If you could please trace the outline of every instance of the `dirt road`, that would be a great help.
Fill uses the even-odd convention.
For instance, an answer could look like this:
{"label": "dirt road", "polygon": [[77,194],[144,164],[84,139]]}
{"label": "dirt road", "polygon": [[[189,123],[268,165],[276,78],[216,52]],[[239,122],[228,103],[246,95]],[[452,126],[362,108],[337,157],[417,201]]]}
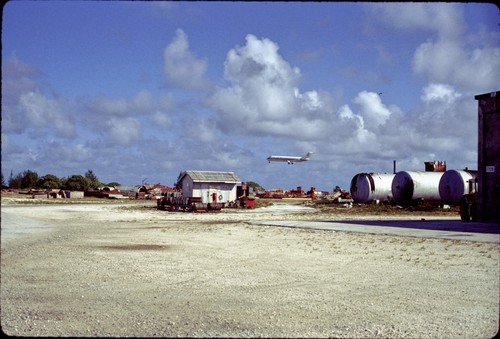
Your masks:
{"label": "dirt road", "polygon": [[2,214],[14,215],[18,223],[42,223],[53,227],[1,240],[1,326],[5,334],[19,336],[263,337],[345,337],[354,338],[399,337],[422,338],[493,337],[499,330],[500,244],[315,230],[252,225],[248,221],[262,220],[310,220],[339,218],[339,215],[320,215],[317,210],[299,205],[277,205],[254,210],[199,214],[163,212],[149,207],[118,205],[92,205],[2,206]]}

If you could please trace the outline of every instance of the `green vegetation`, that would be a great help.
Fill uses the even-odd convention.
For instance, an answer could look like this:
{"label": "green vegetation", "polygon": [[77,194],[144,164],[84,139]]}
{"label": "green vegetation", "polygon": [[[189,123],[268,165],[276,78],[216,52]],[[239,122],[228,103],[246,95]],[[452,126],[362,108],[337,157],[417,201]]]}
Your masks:
{"label": "green vegetation", "polygon": [[60,179],[54,175],[50,174],[47,174],[39,179],[37,183],[39,188],[52,189],[56,189],[62,187],[62,183]]}
{"label": "green vegetation", "polygon": [[[59,178],[52,174],[47,174],[41,177],[34,171],[28,170],[22,172],[15,175],[11,172],[10,177],[7,184],[5,183],[3,173],[2,174],[2,188],[8,187],[14,189],[60,189],[84,191],[91,189],[95,189],[102,186],[106,186],[106,184],[100,182],[98,178],[93,171],[89,169],[83,176],[77,174],[67,177]],[[120,183],[114,182],[107,185],[108,186],[119,186]]]}
{"label": "green vegetation", "polygon": [[257,188],[264,189],[261,185],[260,187],[260,184],[257,183],[252,181],[250,181],[246,182],[247,186],[250,187],[251,187],[255,189]]}

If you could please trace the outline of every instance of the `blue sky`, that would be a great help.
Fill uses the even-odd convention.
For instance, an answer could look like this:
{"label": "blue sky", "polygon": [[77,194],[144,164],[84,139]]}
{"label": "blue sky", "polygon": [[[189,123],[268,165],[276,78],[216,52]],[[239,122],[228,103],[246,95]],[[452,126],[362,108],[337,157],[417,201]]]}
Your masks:
{"label": "blue sky", "polygon": [[[394,159],[399,170],[424,170],[424,161],[445,160],[449,169],[477,168],[477,104],[475,95],[499,90],[500,68],[499,10],[495,5],[476,3],[437,3],[219,2],[17,1],[4,4],[2,35],[2,171],[5,178],[28,169],[61,177],[84,173],[90,169],[104,182],[118,181],[123,184],[157,183],[172,186],[182,170],[234,171],[242,181],[254,181],[269,189],[302,187],[330,191],[337,185],[348,190],[351,178],[358,172],[392,172]],[[308,151],[315,152],[311,161],[293,165],[266,162],[268,155],[303,155]]]}

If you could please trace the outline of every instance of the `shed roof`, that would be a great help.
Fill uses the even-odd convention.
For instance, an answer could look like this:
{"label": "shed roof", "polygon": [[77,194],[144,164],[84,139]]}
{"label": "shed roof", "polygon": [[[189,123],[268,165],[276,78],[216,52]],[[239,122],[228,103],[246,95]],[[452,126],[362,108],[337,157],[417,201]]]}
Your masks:
{"label": "shed roof", "polygon": [[234,183],[239,183],[240,181],[238,177],[232,172],[227,172],[205,171],[195,171],[189,170],[191,171],[185,171],[182,176],[181,174],[180,181],[185,175],[189,175],[194,182],[213,182]]}

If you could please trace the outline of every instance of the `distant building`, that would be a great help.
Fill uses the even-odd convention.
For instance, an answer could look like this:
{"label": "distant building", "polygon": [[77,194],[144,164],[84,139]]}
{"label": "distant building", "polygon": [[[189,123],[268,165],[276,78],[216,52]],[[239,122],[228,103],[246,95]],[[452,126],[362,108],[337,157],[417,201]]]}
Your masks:
{"label": "distant building", "polygon": [[83,199],[84,197],[84,192],[82,191],[64,191],[66,198],[79,199]]}
{"label": "distant building", "polygon": [[426,172],[446,172],[446,161],[431,161],[429,162],[424,162]]}
{"label": "distant building", "polygon": [[199,197],[202,199],[202,203],[226,203],[238,200],[237,199],[237,185],[242,183],[233,172],[198,171],[194,171],[190,170],[181,172],[177,181],[177,187],[182,190],[182,196],[187,197]]}
{"label": "distant building", "polygon": [[121,192],[124,194],[134,195],[134,194],[140,190],[138,189],[142,186],[136,185],[119,185],[118,188],[120,191]]}

